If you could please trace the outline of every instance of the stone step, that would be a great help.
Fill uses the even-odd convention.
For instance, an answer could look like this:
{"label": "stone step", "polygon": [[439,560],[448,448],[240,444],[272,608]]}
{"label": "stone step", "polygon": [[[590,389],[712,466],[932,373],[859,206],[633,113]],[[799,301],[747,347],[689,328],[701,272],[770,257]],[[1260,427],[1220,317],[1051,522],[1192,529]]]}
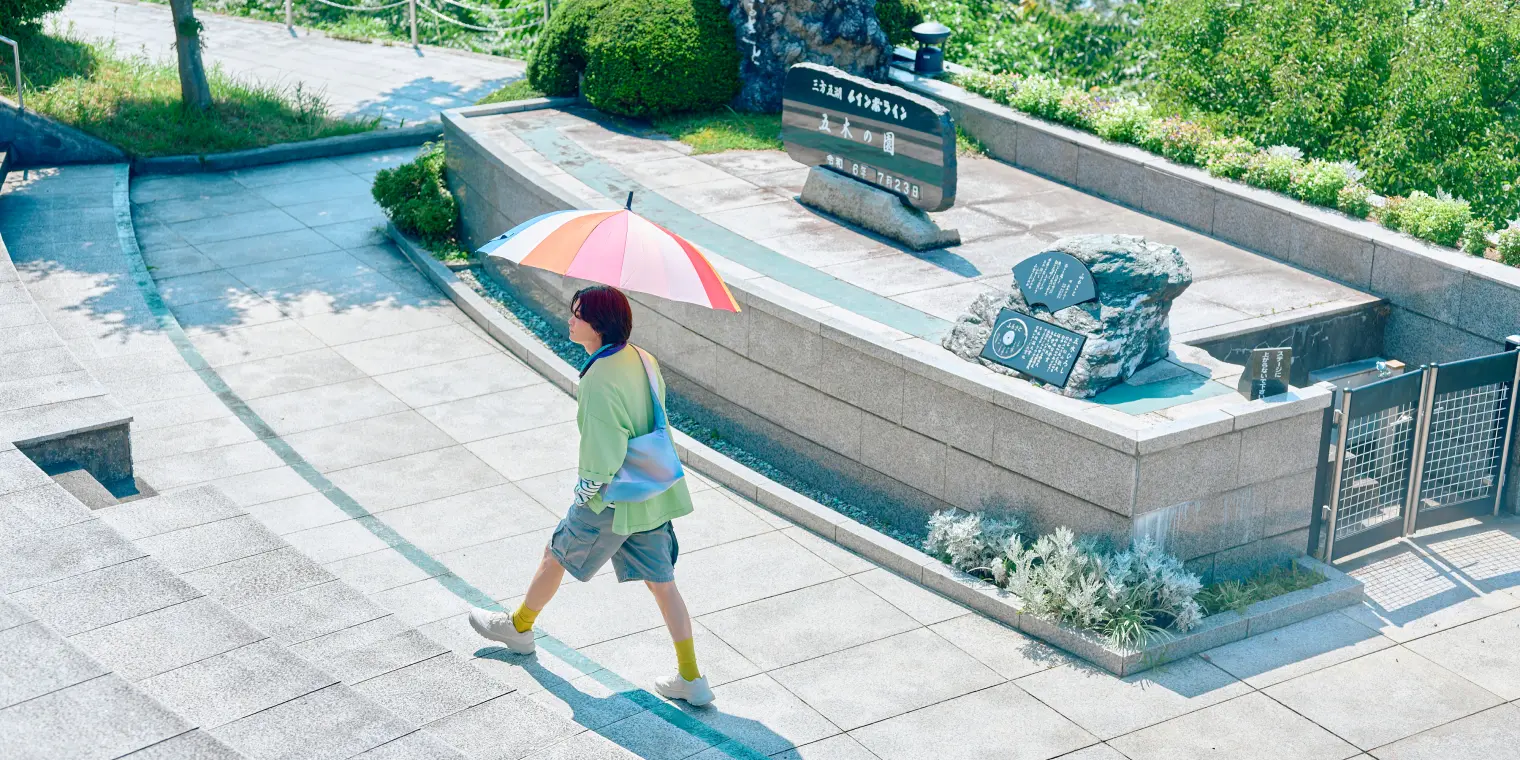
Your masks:
{"label": "stone step", "polygon": [[[221,669],[239,673],[282,668],[309,678],[315,669],[334,681],[333,687],[382,707],[419,735],[408,738],[407,756],[445,757],[494,756],[490,743],[479,740],[501,730],[500,719],[522,698],[459,654],[424,635],[306,556],[245,512],[215,487],[199,486],[98,510],[99,517],[185,582],[247,626],[268,636],[248,664],[230,662]],[[163,698],[171,705],[192,709],[193,702],[166,693]],[[232,661],[236,650],[222,657]]]}

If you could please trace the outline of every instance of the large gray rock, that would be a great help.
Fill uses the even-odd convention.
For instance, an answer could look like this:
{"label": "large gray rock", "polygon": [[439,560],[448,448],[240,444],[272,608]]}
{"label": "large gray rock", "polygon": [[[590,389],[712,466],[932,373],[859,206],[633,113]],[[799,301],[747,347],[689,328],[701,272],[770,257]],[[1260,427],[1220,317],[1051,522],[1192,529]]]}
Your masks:
{"label": "large gray rock", "polygon": [[1061,239],[1047,249],[1067,253],[1087,265],[1093,275],[1099,300],[1060,309],[1054,314],[1029,306],[1015,281],[1008,290],[981,295],[959,319],[941,345],[966,360],[978,362],[1003,375],[1022,376],[1007,367],[981,359],[979,355],[1002,308],[1036,316],[1087,336],[1087,341],[1064,389],[1049,388],[1070,397],[1089,398],[1127,379],[1140,369],[1167,356],[1170,340],[1168,319],[1171,304],[1192,283],[1192,271],[1176,247],[1150,242],[1141,237],[1126,235],[1083,235]]}
{"label": "large gray rock", "polygon": [[876,0],[719,0],[730,13],[742,58],[740,72],[742,87],[734,105],[744,110],[773,112],[782,109],[782,91],[787,69],[797,62],[811,62],[835,67],[854,75],[881,80],[890,62],[892,49],[876,17]]}

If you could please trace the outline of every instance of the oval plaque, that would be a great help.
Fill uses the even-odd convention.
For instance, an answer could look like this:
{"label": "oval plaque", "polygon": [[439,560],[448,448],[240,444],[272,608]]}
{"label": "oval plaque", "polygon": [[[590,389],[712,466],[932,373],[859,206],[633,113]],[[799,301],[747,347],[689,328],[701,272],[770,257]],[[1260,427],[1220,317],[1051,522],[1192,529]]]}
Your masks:
{"label": "oval plaque", "polygon": [[805,165],[822,166],[900,195],[910,204],[926,211],[942,211],[953,205],[956,187],[955,130],[948,111],[934,102],[896,87],[849,75],[835,68],[801,62],[789,68],[783,91],[783,140],[788,156]]}

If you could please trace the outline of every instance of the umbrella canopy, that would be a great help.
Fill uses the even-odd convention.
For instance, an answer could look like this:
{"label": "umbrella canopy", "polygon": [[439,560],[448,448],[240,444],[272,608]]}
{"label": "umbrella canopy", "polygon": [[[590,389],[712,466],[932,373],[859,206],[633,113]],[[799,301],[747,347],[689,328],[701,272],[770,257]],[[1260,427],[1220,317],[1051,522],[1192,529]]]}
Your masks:
{"label": "umbrella canopy", "polygon": [[523,223],[480,247],[479,253],[573,277],[715,309],[738,312],[739,306],[713,267],[693,245],[669,231],[625,209],[616,211],[596,210],[572,210],[547,213]]}

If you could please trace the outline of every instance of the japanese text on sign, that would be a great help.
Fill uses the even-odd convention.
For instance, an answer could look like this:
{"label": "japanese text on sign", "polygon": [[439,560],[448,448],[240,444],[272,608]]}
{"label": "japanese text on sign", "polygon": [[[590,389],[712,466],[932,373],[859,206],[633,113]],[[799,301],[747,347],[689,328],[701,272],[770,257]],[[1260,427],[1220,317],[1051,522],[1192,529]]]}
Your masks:
{"label": "japanese text on sign", "polygon": [[846,102],[856,106],[894,119],[900,122],[906,120],[910,112],[905,107],[888,99],[841,85],[830,83],[821,78],[813,78],[812,83],[812,90],[827,97]]}
{"label": "japanese text on sign", "polygon": [[982,351],[981,356],[1053,385],[1064,386],[1086,342],[1086,337],[1034,317],[1004,308],[999,315],[990,336]]}

